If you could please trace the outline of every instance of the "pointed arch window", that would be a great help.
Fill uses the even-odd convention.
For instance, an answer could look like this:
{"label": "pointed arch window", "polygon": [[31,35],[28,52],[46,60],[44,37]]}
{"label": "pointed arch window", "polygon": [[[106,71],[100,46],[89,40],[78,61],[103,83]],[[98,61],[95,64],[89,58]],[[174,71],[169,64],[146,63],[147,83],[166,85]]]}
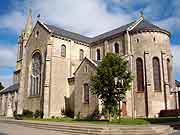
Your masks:
{"label": "pointed arch window", "polygon": [[136,66],[137,80],[137,90],[140,91],[144,91],[144,77],[143,64],[143,60],[141,58],[137,58],[136,61]]}
{"label": "pointed arch window", "polygon": [[119,45],[120,44],[116,43],[114,45],[114,52],[118,54],[119,54],[120,50]]}
{"label": "pointed arch window", "polygon": [[100,53],[100,49],[97,49],[96,52],[96,56],[97,60],[100,60],[101,58]]}
{"label": "pointed arch window", "polygon": [[160,71],[161,73],[160,68],[160,63],[158,58],[156,57],[154,57],[153,60],[153,72],[154,86],[154,90],[157,91],[161,91],[161,74]]}
{"label": "pointed arch window", "polygon": [[66,57],[66,47],[63,43],[63,45],[61,45],[61,55],[62,57]]}
{"label": "pointed arch window", "polygon": [[30,96],[35,96],[40,95],[41,81],[41,56],[39,52],[35,52],[37,53],[33,54],[32,59],[32,68],[31,79],[30,77],[31,81],[30,92]]}

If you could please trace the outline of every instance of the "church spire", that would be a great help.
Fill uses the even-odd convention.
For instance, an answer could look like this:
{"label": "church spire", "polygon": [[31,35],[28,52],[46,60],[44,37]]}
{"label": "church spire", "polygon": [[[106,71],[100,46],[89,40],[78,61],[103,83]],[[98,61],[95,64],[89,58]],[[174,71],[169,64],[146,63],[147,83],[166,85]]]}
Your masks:
{"label": "church spire", "polygon": [[33,9],[29,8],[29,11],[26,23],[24,32],[25,34],[25,35],[29,36],[31,34],[33,26],[32,17],[32,10]]}
{"label": "church spire", "polygon": [[143,20],[144,19],[144,15],[143,11],[140,11],[140,16]]}

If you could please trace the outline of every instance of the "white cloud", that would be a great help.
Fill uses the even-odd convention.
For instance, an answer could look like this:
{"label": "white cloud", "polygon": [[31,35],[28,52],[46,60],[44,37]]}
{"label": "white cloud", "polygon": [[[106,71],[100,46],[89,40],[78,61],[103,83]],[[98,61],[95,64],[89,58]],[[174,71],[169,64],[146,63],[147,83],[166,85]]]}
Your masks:
{"label": "white cloud", "polygon": [[25,17],[22,12],[17,11],[13,11],[9,13],[4,15],[0,16],[1,19],[0,24],[0,29],[6,29],[10,30],[14,32],[19,32],[23,29],[25,20]]}
{"label": "white cloud", "polygon": [[180,27],[180,18],[173,16],[159,21],[158,22],[154,22],[159,26],[161,26],[161,27],[166,29],[172,32],[174,32],[178,31],[178,33],[180,29],[179,25]]}
{"label": "white cloud", "polygon": [[174,75],[175,77],[180,76],[180,61],[179,60],[180,56],[180,52],[179,54],[180,50],[180,45],[176,45],[172,46],[173,62],[174,64],[173,63],[174,71]]}
{"label": "white cloud", "polygon": [[0,68],[4,68],[4,67],[8,68],[9,67],[11,68],[15,66],[16,60],[16,46],[8,45],[1,45],[0,43]]}
{"label": "white cloud", "polygon": [[[52,0],[44,0],[42,1],[36,0],[29,0],[25,2],[14,2],[14,10],[0,17],[1,18],[0,25],[0,29],[7,29],[12,30],[16,32],[20,32],[24,27],[25,22],[27,15],[27,10],[28,4],[32,1],[32,5],[34,16],[35,17],[40,13],[43,21],[62,27],[69,30],[90,36],[97,35],[115,28],[130,22],[139,15],[139,11],[143,10],[145,14],[145,17],[149,18],[153,18],[156,20],[164,14],[172,13],[172,8],[165,9],[169,6],[163,6],[168,2],[152,0],[148,0],[138,1],[134,2],[134,0],[109,0],[109,3],[114,3],[114,5],[108,4],[108,0],[75,0],[77,1],[71,0]],[[173,16],[179,14],[180,9],[178,5],[179,5],[177,1],[170,2],[174,5],[173,14],[157,22],[161,26],[165,27],[172,31],[173,31],[174,27],[179,27],[180,18],[177,16]],[[109,12],[108,8],[115,8],[119,6],[115,12]],[[33,19],[36,21],[36,18]],[[167,12],[163,12],[166,10]],[[23,9],[25,12],[24,14]],[[139,8],[134,8],[137,7]]]}
{"label": "white cloud", "polygon": [[14,76],[10,75],[6,75],[8,76],[2,75],[4,76],[0,75],[0,82],[2,82],[2,84],[4,87],[8,87],[8,86],[12,85],[12,77]]}
{"label": "white cloud", "polygon": [[13,69],[14,69],[16,61],[16,47],[11,45],[8,45],[0,44],[0,69],[2,69],[2,71],[6,72],[2,74],[4,75],[0,74],[0,82],[2,82],[3,86],[7,87],[8,86],[12,84],[12,80],[13,74],[11,73],[12,74],[7,73],[6,69],[8,68]]}
{"label": "white cloud", "polygon": [[119,5],[126,6],[138,5],[142,5],[146,3],[152,2],[152,0],[145,0],[141,1],[139,0],[135,2],[133,1],[135,0],[112,0],[112,2]]}
{"label": "white cloud", "polygon": [[[5,69],[10,68],[14,69],[16,61],[16,50],[17,50],[16,46],[10,45],[0,44],[0,69]],[[13,74],[11,73],[12,74],[6,73],[5,72],[2,76],[0,73],[0,82],[2,82],[3,86],[7,87],[8,86],[12,84],[12,80]],[[3,71],[6,72],[6,70]]]}
{"label": "white cloud", "polygon": [[[75,0],[77,1],[71,0],[52,0],[46,0],[42,1],[32,0],[33,16],[36,17],[40,12],[42,20],[43,21],[48,22],[67,29],[73,31],[91,36],[97,35],[115,28],[130,22],[132,20],[132,16],[128,14],[127,14],[122,10],[120,10],[116,13],[110,13],[107,8],[107,3],[103,0]],[[20,33],[19,32],[24,28],[25,22],[27,15],[27,11],[28,3],[30,2],[23,2],[24,5],[23,5],[26,9],[25,14],[22,9],[22,3],[20,7],[19,8],[19,4],[15,3],[14,4],[14,10],[6,14],[0,16],[1,19],[0,24],[0,29],[6,29]],[[36,18],[34,18],[34,21],[36,21]]]}
{"label": "white cloud", "polygon": [[93,36],[104,32],[112,29],[130,22],[132,18],[131,17],[131,16],[123,12],[119,12],[115,14],[108,12],[107,7],[107,6],[103,0],[75,0],[77,1],[71,0],[64,0],[58,1],[60,0],[54,0],[53,2],[50,0],[44,0],[43,2],[34,0],[33,3],[33,11],[34,11],[41,14],[42,20],[44,20],[48,22],[65,28],[69,30],[88,35]]}

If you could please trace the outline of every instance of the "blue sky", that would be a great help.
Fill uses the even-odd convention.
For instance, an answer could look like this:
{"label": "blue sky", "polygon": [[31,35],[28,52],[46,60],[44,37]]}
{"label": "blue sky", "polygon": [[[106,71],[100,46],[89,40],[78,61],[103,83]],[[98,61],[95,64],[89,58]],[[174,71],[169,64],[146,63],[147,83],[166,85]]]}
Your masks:
{"label": "blue sky", "polygon": [[131,0],[42,0],[1,0],[0,3],[0,69],[0,82],[1,80],[6,87],[12,83],[12,75],[15,68],[16,56],[16,50],[18,37],[20,33],[24,27],[28,11],[28,7],[32,7],[33,13],[33,21],[35,25],[37,19],[36,16],[41,13],[41,20],[75,32],[89,36],[94,36],[104,32],[120,26],[130,22],[138,18],[140,11],[143,11],[146,19],[155,24],[170,31],[172,35],[171,38],[172,51],[174,58],[174,72],[175,78],[180,80],[180,61],[177,59],[180,58],[180,38],[180,0],[135,0],[137,1]]}

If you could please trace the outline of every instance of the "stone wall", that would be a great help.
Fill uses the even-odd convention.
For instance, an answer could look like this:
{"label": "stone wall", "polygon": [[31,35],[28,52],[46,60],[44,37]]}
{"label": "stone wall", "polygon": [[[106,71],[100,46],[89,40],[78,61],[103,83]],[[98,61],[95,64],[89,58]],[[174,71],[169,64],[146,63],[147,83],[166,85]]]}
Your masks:
{"label": "stone wall", "polygon": [[[84,51],[84,57],[89,57],[89,47],[84,42],[84,45],[82,45],[72,40],[60,37],[52,37],[50,42],[51,42],[52,45],[51,50],[52,52],[50,60],[51,60],[50,75],[51,80],[50,83],[50,99],[49,97],[50,103],[50,112],[49,116],[61,116],[61,111],[65,109],[65,99],[71,97],[71,96],[73,93],[74,92],[70,90],[70,87],[68,82],[68,78],[75,76],[73,74],[80,63],[81,62],[79,58],[80,50],[81,49],[85,50]],[[66,56],[64,57],[61,56],[61,45],[65,45],[66,47]],[[71,105],[72,107],[74,103],[73,101],[69,104],[73,104]]]}
{"label": "stone wall", "polygon": [[119,50],[121,55],[125,55],[127,51],[127,45],[126,47],[124,37],[125,36],[121,35],[115,38],[113,38],[109,40],[105,40],[102,42],[91,45],[90,52],[91,50],[90,55],[91,57],[90,58],[94,60],[97,60],[96,55],[96,50],[99,49],[100,49],[101,59],[109,52],[115,52],[115,48],[114,47],[115,43],[118,43],[119,45]]}
{"label": "stone wall", "polygon": [[[89,92],[89,103],[84,103],[84,92],[83,94],[84,88],[84,84],[87,83],[89,84],[90,82],[90,76],[95,73],[95,66],[87,60],[85,60],[82,64],[78,70],[75,75],[75,106],[75,115],[77,118],[79,114],[80,117],[86,117],[90,115],[94,112],[98,110],[98,98],[94,95],[91,94],[91,92]],[[87,65],[88,71],[89,72],[85,72],[85,69]]]}
{"label": "stone wall", "polygon": [[[148,114],[150,117],[154,117],[161,109],[165,109],[165,105],[164,92],[166,88],[167,100],[167,108],[170,109],[174,108],[174,106],[172,102],[173,96],[174,95],[170,94],[169,83],[173,83],[172,82],[168,82],[167,71],[167,58],[170,59],[171,64],[172,66],[172,53],[171,55],[169,36],[166,34],[158,32],[141,32],[143,33],[138,33],[131,35],[131,39],[133,59],[133,69],[135,78],[134,79],[134,90],[135,106],[136,116],[139,117],[144,117],[145,115],[145,97],[144,92],[138,92],[137,89],[137,83],[136,78],[137,80],[136,73],[136,59],[138,58],[142,58],[144,66],[144,71],[146,67],[147,73],[147,82],[143,85],[146,86],[147,84],[148,110]],[[158,57],[159,61],[160,61],[161,87],[161,91],[156,91],[154,90],[153,69],[152,61],[153,57]],[[144,72],[144,79],[146,77]],[[171,70],[171,75],[173,74]]]}
{"label": "stone wall", "polygon": [[13,117],[14,110],[15,111],[17,111],[17,91],[13,91],[15,92],[4,93],[0,95],[0,115],[3,115],[7,117]]}
{"label": "stone wall", "polygon": [[[45,68],[44,70],[45,65],[45,61],[47,44],[49,34],[47,30],[39,23],[37,23],[33,30],[33,31],[26,45],[24,57],[24,62],[22,74],[22,78],[20,84],[24,86],[23,99],[23,109],[28,110],[35,112],[36,110],[40,110],[42,111],[43,90],[43,82],[44,74]],[[32,57],[35,52],[39,52],[41,55],[42,60],[41,71],[41,86],[40,95],[34,96],[30,96],[29,91],[30,93],[30,76],[32,72]]]}

